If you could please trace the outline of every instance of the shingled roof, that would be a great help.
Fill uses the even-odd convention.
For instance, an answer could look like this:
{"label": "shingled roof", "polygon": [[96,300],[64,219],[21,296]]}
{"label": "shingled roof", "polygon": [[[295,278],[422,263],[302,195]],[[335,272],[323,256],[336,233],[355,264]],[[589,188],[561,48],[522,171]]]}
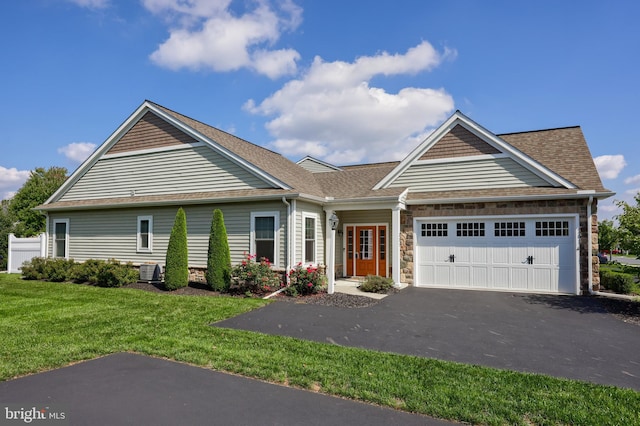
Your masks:
{"label": "shingled roof", "polygon": [[[407,190],[403,187],[372,189],[402,163],[394,162],[342,166],[339,170],[320,173],[313,173],[275,152],[147,100],[143,106],[147,104],[158,113],[165,114],[188,128],[192,129],[288,187],[283,189],[276,188],[239,191],[217,191],[188,194],[163,195],[131,198],[54,202],[45,203],[37,209],[44,210],[54,209],[119,207],[135,203],[146,204],[180,202],[216,202],[278,196],[307,196],[320,200],[356,200],[398,198]],[[524,154],[573,184],[576,188],[558,187],[508,188],[477,190],[437,191],[408,193],[407,201],[420,201],[477,198],[559,197],[565,195],[575,195],[583,191],[594,191],[601,194],[612,194],[602,184],[580,127],[567,127],[555,129],[503,134],[497,136]]]}
{"label": "shingled roof", "polygon": [[598,192],[609,191],[604,188],[592,158],[580,126],[543,130],[496,135],[548,168],[554,171],[581,189],[586,190],[594,190]]}

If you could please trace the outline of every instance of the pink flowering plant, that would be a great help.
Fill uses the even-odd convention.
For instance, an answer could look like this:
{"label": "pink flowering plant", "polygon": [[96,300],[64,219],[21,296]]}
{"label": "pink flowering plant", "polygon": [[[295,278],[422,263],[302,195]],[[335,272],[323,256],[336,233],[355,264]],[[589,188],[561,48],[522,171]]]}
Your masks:
{"label": "pink flowering plant", "polygon": [[302,263],[298,263],[295,268],[291,269],[288,273],[290,285],[287,291],[288,294],[293,296],[298,295],[305,295],[314,294],[324,289],[327,280],[325,275],[321,274],[316,266],[303,266]]}
{"label": "pink flowering plant", "polygon": [[232,268],[231,275],[232,276],[230,290],[231,292],[261,294],[269,293],[280,289],[283,285],[279,274],[272,269],[270,261],[265,258],[261,258],[258,262],[255,255],[245,253],[245,258],[237,265]]}

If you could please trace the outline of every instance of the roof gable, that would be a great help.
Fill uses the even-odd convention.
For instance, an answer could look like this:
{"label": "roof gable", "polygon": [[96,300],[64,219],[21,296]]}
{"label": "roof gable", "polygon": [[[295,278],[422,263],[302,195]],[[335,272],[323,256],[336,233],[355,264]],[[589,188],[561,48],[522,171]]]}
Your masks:
{"label": "roof gable", "polygon": [[181,120],[170,114],[163,108],[149,101],[145,101],[69,178],[44,204],[48,204],[59,200],[99,161],[105,157],[128,155],[145,152],[157,152],[174,149],[180,145],[188,144],[194,146],[203,144],[233,163],[254,175],[272,187],[289,190],[291,187],[220,143]]}
{"label": "roof gable", "polygon": [[307,156],[302,159],[296,162],[296,164],[313,173],[319,173],[337,171],[343,170],[341,168],[328,163],[310,156]]}
{"label": "roof gable", "polygon": [[107,155],[148,149],[155,149],[184,144],[196,143],[198,141],[161,118],[157,115],[148,111],[106,152]]}
{"label": "roof gable", "polygon": [[418,159],[420,160],[429,160],[447,158],[462,157],[478,155],[500,154],[499,150],[465,128],[461,125],[457,124]]}
{"label": "roof gable", "polygon": [[509,159],[523,170],[543,181],[549,186],[575,188],[573,184],[558,174],[487,130],[464,115],[460,111],[456,111],[453,115],[438,128],[407,156],[387,175],[376,184],[374,189],[383,189],[394,185],[400,176],[411,167],[424,163],[437,164],[457,163],[463,161],[499,159],[504,158]]}

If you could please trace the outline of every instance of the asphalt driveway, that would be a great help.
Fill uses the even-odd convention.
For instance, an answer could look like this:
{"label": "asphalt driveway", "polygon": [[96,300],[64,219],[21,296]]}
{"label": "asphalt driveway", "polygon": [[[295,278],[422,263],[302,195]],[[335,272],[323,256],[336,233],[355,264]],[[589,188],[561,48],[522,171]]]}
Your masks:
{"label": "asphalt driveway", "polygon": [[17,410],[42,412],[48,418],[60,420],[35,421],[31,424],[64,425],[300,425],[343,425],[348,424],[385,425],[446,425],[450,423],[422,416],[292,388],[285,387],[156,358],[127,353],[119,353],[51,371],[0,383],[0,424],[25,424],[25,420],[16,420],[13,414]]}
{"label": "asphalt driveway", "polygon": [[344,308],[284,302],[278,302],[215,324],[215,326],[248,330],[330,343],[460,362],[595,382],[640,390],[640,327],[623,322],[607,312],[598,298],[570,296],[432,289],[410,287],[368,308]]}

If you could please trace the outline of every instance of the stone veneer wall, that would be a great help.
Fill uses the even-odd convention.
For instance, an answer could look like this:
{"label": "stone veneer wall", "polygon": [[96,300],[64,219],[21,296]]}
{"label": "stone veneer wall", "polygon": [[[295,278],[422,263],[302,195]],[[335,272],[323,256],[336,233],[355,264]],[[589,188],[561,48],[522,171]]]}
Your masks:
{"label": "stone veneer wall", "polygon": [[583,294],[588,294],[588,239],[587,226],[590,225],[592,230],[592,255],[591,262],[593,266],[593,289],[598,292],[600,285],[599,275],[598,248],[597,201],[593,203],[591,222],[587,220],[587,199],[575,199],[573,200],[550,200],[451,204],[417,205],[409,205],[406,210],[401,212],[400,246],[401,272],[401,281],[413,285],[414,253],[414,239],[413,217],[478,216],[507,215],[566,214],[579,214],[580,246],[580,287]]}

